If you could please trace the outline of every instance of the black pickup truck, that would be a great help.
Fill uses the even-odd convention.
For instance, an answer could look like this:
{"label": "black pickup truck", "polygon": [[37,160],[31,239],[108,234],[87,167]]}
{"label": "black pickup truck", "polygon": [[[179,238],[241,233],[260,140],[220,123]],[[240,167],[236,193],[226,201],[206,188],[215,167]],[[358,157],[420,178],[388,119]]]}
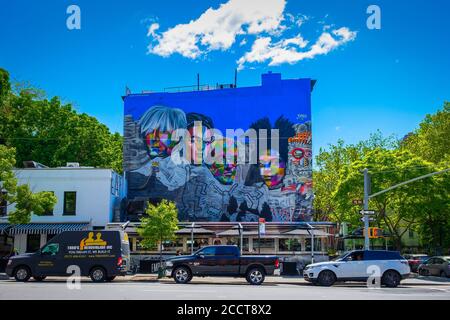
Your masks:
{"label": "black pickup truck", "polygon": [[179,256],[166,260],[166,276],[171,277],[178,283],[187,283],[191,280],[193,276],[200,276],[245,277],[248,282],[253,285],[259,285],[263,283],[266,275],[279,275],[279,259],[275,256],[257,256],[255,255],[241,256],[238,246],[207,246],[188,256]]}

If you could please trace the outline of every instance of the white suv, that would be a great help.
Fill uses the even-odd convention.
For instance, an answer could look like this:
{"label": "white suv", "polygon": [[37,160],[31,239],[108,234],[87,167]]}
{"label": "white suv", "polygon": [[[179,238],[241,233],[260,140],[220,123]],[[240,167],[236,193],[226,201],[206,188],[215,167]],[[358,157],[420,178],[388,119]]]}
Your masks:
{"label": "white suv", "polygon": [[383,285],[390,287],[397,287],[401,280],[409,276],[410,272],[410,268],[407,260],[402,257],[399,252],[393,251],[382,251],[376,250],[364,251],[351,251],[342,255],[334,260],[326,262],[310,264],[304,269],[303,274],[305,280],[323,286],[331,286],[337,281],[367,281],[371,276],[374,280],[377,276]]}

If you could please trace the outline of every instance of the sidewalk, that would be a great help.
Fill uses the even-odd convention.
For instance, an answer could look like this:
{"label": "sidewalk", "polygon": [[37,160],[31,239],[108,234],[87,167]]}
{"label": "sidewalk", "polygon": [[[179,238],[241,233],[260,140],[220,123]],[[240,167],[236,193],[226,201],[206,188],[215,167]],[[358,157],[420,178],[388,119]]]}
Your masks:
{"label": "sidewalk", "polygon": [[[432,277],[434,276],[427,277],[419,276],[413,273],[411,277],[402,281],[402,285],[407,286],[426,286],[430,285],[443,286],[450,286],[450,278]],[[174,279],[165,277],[158,279],[156,274],[136,274],[134,275],[128,275],[124,277],[117,277],[115,282],[149,282],[174,283]],[[207,284],[245,284],[246,280],[243,278],[221,277],[194,277],[193,282]],[[302,277],[294,276],[267,276],[265,282],[273,285],[278,284],[309,285],[309,282],[305,281]],[[67,277],[51,277],[51,280],[62,281],[66,281]],[[14,278],[8,278],[6,274],[0,272],[0,280],[5,280],[12,279]],[[90,281],[88,277],[85,281]]]}
{"label": "sidewalk", "polygon": [[[432,277],[433,276],[428,277],[418,276],[414,274],[409,278],[401,281],[402,285],[412,286],[431,285],[439,285],[450,286],[450,278]],[[194,277],[193,281],[197,283],[212,284],[218,283],[225,284],[239,284],[246,283],[245,278],[219,277]],[[306,285],[310,283],[306,281],[301,277],[294,276],[267,276],[264,283],[279,284],[301,284]],[[127,280],[130,281],[157,282],[169,282],[170,283],[175,281],[171,278],[162,278],[158,280],[156,274],[137,274],[130,276],[126,276]]]}

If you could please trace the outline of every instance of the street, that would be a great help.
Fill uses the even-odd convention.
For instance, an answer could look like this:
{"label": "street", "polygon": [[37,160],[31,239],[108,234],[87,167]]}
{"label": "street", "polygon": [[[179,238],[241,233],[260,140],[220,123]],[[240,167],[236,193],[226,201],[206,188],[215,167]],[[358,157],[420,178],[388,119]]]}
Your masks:
{"label": "street", "polygon": [[13,280],[0,280],[0,300],[32,299],[45,300],[60,299],[64,300],[91,299],[108,299],[128,300],[132,299],[165,300],[305,300],[313,299],[324,300],[352,300],[356,299],[365,300],[417,299],[438,300],[450,300],[450,282],[446,280],[427,281],[419,279],[408,279],[395,289],[384,288],[378,289],[368,289],[364,283],[341,283],[331,287],[316,287],[300,279],[268,277],[267,281],[261,286],[250,286],[242,279],[206,278],[196,278],[190,283],[186,285],[175,284],[172,279],[165,279],[158,281],[131,281],[127,278],[118,279],[110,283],[92,283],[88,278],[83,278],[80,289],[68,289],[64,278],[50,278],[42,282],[30,281],[26,283],[20,283]]}

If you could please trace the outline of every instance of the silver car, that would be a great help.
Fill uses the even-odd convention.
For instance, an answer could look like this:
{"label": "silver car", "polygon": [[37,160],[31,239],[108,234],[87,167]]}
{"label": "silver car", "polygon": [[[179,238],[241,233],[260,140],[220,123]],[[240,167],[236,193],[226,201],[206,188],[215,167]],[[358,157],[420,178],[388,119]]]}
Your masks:
{"label": "silver car", "polygon": [[418,267],[418,271],[419,275],[426,276],[433,276],[450,277],[450,256],[436,256],[430,258],[424,262]]}

